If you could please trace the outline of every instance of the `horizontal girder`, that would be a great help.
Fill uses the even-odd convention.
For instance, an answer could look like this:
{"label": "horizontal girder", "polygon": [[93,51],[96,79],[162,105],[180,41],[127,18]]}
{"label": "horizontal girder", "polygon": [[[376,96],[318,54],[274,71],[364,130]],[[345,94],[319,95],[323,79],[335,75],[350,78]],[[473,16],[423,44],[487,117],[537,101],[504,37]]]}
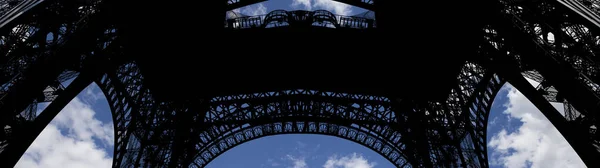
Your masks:
{"label": "horizontal girder", "polygon": [[[326,122],[299,122],[296,120],[289,122],[275,122],[272,124],[258,125],[240,129],[225,135],[219,135],[224,137],[217,140],[213,140],[214,143],[206,147],[200,152],[198,157],[192,166],[202,167],[206,165],[221,154],[234,147],[245,142],[267,136],[282,134],[296,134],[300,133],[305,134],[317,134],[333,136],[349,140],[355,142],[373,150],[381,155],[398,167],[410,166],[407,161],[403,159],[403,155],[396,146],[397,144],[390,144],[387,140],[371,135],[376,132],[367,132],[363,130],[345,126],[339,126],[334,124],[330,124]],[[401,137],[398,135],[390,134],[393,136],[387,136],[388,138]]]}

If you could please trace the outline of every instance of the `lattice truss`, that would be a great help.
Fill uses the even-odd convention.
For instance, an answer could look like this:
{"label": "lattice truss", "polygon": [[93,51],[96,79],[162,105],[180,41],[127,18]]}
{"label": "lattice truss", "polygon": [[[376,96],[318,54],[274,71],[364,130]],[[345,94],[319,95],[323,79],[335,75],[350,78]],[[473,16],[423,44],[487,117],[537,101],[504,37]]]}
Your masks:
{"label": "lattice truss", "polygon": [[[600,151],[600,134],[596,131],[599,125],[598,112],[600,100],[599,73],[600,58],[597,54],[599,50],[600,36],[598,9],[600,4],[598,1],[572,0],[559,0],[555,1],[542,1],[538,3],[519,3],[511,1],[500,1],[503,16],[506,20],[505,25],[489,25],[485,30],[486,34],[485,38],[489,43],[488,48],[508,56],[517,61],[524,76],[538,83],[536,88],[548,101],[553,102],[564,103],[564,117],[569,123],[588,138],[593,147]],[[532,43],[530,44],[513,44],[518,40]],[[523,36],[519,39],[514,37],[519,35]],[[509,31],[515,36],[507,35]],[[530,50],[520,46],[528,46]]]}
{"label": "lattice truss", "polygon": [[[141,82],[143,78],[134,62],[119,66],[114,73],[108,73],[98,82],[107,97],[116,122],[115,167],[146,166],[154,167],[169,164],[183,166],[202,167],[221,154],[231,148],[248,141],[270,135],[298,133],[320,134],[334,136],[353,141],[372,149],[380,154],[399,167],[421,167],[429,165],[444,167],[470,166],[475,167],[486,166],[485,129],[491,101],[502,82],[498,78],[488,74],[481,67],[471,63],[466,64],[459,78],[459,83],[445,102],[428,102],[416,107],[399,100],[392,100],[384,97],[316,91],[303,89],[216,97],[211,99],[201,100],[182,105],[156,102],[152,98],[149,90],[145,89]],[[175,139],[179,133],[175,130],[184,130],[188,138]],[[409,127],[416,131],[406,131]],[[418,137],[425,139],[421,142]],[[462,112],[469,109],[469,113]]]}
{"label": "lattice truss", "polygon": [[[505,81],[476,61],[465,63],[455,86],[444,102],[419,102],[367,95],[338,93],[323,91],[299,89],[214,97],[205,97],[183,103],[160,102],[153,99],[151,92],[143,84],[143,76],[134,60],[125,59],[113,62],[102,76],[95,81],[107,97],[115,124],[115,134],[114,167],[153,167],[182,166],[203,167],[224,152],[242,143],[266,136],[281,134],[304,133],[330,135],[356,142],[377,152],[398,167],[488,167],[486,139],[487,119],[494,97]],[[12,133],[33,122],[37,115],[35,104],[42,102],[52,102],[67,87],[62,84],[81,73],[85,60],[95,56],[123,56],[118,46],[118,31],[107,24],[90,30],[91,18],[100,15],[99,8],[103,1],[52,1],[30,0],[0,0],[0,108],[4,130],[0,132],[0,155],[10,155],[3,150],[17,142]],[[588,132],[590,140],[598,144],[597,121],[597,105],[600,99],[598,85],[598,43],[597,22],[598,1],[562,0],[553,3],[544,1],[533,3],[499,2],[506,25],[491,23],[483,29],[485,42],[480,50],[493,50],[516,60],[524,75],[540,83],[537,88],[549,101],[565,103],[565,118]],[[515,38],[507,35],[506,31],[520,32],[523,38],[533,39],[540,52],[552,59],[544,63],[559,65],[574,77],[558,76],[549,69],[532,63],[531,52],[518,47]],[[92,38],[93,46],[81,49],[64,64],[58,64],[56,60],[62,48],[68,48],[70,43],[82,43],[78,33],[84,30],[96,32],[98,38]],[[356,3],[366,9],[373,8],[370,0],[348,0],[349,4]],[[573,97],[572,91],[584,90],[581,95],[586,101]],[[326,20],[338,17],[322,12],[320,16]],[[41,74],[46,74],[44,79],[32,79]],[[15,96],[27,89],[30,94]],[[231,7],[243,1],[230,1]],[[570,86],[557,81],[569,81]],[[339,19],[331,22],[340,24]]]}
{"label": "lattice truss", "polygon": [[[198,129],[188,128],[192,130],[198,130],[193,154],[181,157],[191,157],[193,166],[202,166],[231,147],[262,136],[287,133],[310,133],[332,135],[351,140],[366,146],[376,151],[398,166],[417,166],[434,165],[443,166],[470,165],[476,167],[487,164],[485,160],[485,140],[480,139],[485,135],[483,131],[476,132],[468,129],[485,130],[485,113],[481,114],[482,110],[489,109],[490,95],[477,92],[475,86],[485,87],[490,84],[480,85],[483,75],[475,76],[483,73],[482,69],[473,64],[468,63],[460,77],[461,82],[450,96],[447,102],[427,103],[419,107],[393,107],[393,104],[402,104],[402,101],[372,96],[302,90],[295,90],[232,96],[218,97],[205,102],[209,108],[204,116],[196,116],[192,122],[199,122],[205,127]],[[170,144],[175,144],[173,126],[178,121],[175,112],[186,112],[189,108],[175,108],[173,104],[155,102],[152,98],[149,90],[145,89],[141,83],[143,79],[134,62],[122,65],[107,74],[97,82],[109,100],[115,121],[115,167],[144,166],[163,166],[168,163],[183,164],[191,159],[177,161],[167,156],[176,156],[175,151]],[[25,40],[13,40],[14,43],[24,43],[35,34],[45,34],[52,37],[48,44],[58,44],[68,31],[72,32],[76,27],[68,28],[64,25],[52,33],[13,33],[23,36],[16,38]],[[404,131],[403,127],[416,127],[415,117],[426,123],[427,143],[417,144],[415,140],[403,139],[403,134],[409,137],[426,136]],[[466,104],[473,104],[468,117],[476,119],[474,123],[465,122],[461,118],[466,116],[462,108]],[[429,148],[425,155],[416,148]],[[475,95],[487,95],[482,98],[470,98]],[[41,45],[30,44],[32,49]],[[114,30],[107,30],[106,34],[114,33]],[[27,62],[33,60],[25,60],[17,62]],[[106,48],[107,44],[101,44]],[[7,76],[18,76],[11,74]]]}
{"label": "lattice truss", "polygon": [[[94,44],[78,55],[70,55],[71,59],[63,64],[57,62],[62,61],[55,55],[66,55],[57,51],[61,48],[69,48],[69,39],[77,35],[77,32],[82,30],[89,20],[89,16],[95,13],[94,7],[101,1],[74,2],[70,4],[55,1],[45,2],[38,0],[2,0],[0,5],[0,108],[2,120],[0,124],[3,129],[0,132],[0,151],[4,151],[13,143],[22,141],[19,136],[36,118],[38,114],[37,103],[51,102],[59,96],[65,88],[63,84],[77,76],[82,66],[81,61],[93,51],[102,49],[103,41],[111,41],[101,37]],[[9,154],[2,152],[2,157]],[[66,61],[70,57],[63,57]]]}
{"label": "lattice truss", "polygon": [[[467,64],[460,78],[461,84],[454,89],[447,102],[426,103],[421,107],[413,107],[398,100],[391,100],[385,97],[304,90],[291,90],[217,97],[208,101],[209,107],[202,123],[208,127],[200,135],[196,148],[199,152],[192,166],[202,167],[227,150],[240,144],[261,137],[278,134],[305,133],[330,135],[350,140],[371,148],[399,167],[432,165],[449,167],[463,164],[476,167],[482,166],[478,159],[485,159],[485,124],[491,101],[501,83],[497,77],[494,81],[490,76],[483,80],[483,70],[474,64]],[[470,116],[462,112],[462,107],[466,107],[467,99],[471,99],[472,106]],[[420,136],[420,131],[409,132],[405,128],[417,128],[424,126],[426,134]],[[478,118],[478,124],[465,122],[464,117]],[[424,137],[428,143],[417,143],[416,137]],[[420,147],[428,148],[426,153],[420,152]],[[476,148],[473,139],[480,143]],[[479,129],[478,134],[473,131],[474,127]],[[474,95],[483,96],[479,98],[470,98]],[[478,84],[481,91],[475,90]],[[421,125],[423,121],[428,124]],[[483,89],[488,90],[484,94]]]}

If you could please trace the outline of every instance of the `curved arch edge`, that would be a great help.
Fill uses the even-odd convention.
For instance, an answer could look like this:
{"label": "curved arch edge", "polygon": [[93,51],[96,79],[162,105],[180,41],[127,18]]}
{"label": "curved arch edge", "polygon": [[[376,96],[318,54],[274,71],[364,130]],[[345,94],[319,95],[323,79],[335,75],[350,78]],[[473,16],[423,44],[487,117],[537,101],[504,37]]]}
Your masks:
{"label": "curved arch edge", "polygon": [[[198,154],[193,164],[196,166],[201,167],[208,165],[213,160],[230,149],[247,142],[269,136],[291,134],[310,134],[331,136],[351,141],[368,148],[379,154],[398,167],[403,167],[409,164],[405,159],[401,151],[402,146],[393,146],[390,142],[386,142],[385,140],[360,129],[349,127],[341,126],[332,123],[316,122],[299,122],[291,121],[289,122],[278,122],[267,124],[252,126],[236,130],[211,144],[205,146]],[[300,123],[310,123],[314,130],[310,131],[307,129],[297,129],[300,127],[293,127]],[[281,132],[275,132],[269,129],[269,127],[275,128],[275,126],[281,126]],[[320,128],[324,126],[325,130]],[[344,136],[339,134],[344,134]]]}

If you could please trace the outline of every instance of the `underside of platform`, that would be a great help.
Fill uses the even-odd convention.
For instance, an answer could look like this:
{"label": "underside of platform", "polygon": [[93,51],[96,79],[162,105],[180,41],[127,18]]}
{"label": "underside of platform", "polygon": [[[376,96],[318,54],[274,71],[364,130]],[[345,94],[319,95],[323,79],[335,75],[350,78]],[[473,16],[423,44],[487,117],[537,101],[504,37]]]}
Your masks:
{"label": "underside of platform", "polygon": [[[142,46],[151,50],[141,50],[143,54],[138,53],[140,66],[145,76],[147,84],[152,89],[155,96],[166,99],[183,99],[206,96],[272,91],[297,88],[359,93],[395,97],[421,99],[442,99],[448,95],[451,86],[455,85],[457,75],[467,56],[473,56],[475,52],[469,52],[466,47],[450,46],[431,46],[427,43],[421,43],[399,37],[387,36],[373,30],[350,30],[342,31],[325,28],[315,28],[310,31],[297,31],[284,28],[276,29],[258,29],[236,30],[222,34],[221,39],[208,40],[208,44],[176,42],[159,46],[146,43]],[[148,56],[156,54],[170,58],[158,57]],[[174,39],[161,41],[178,41]]]}
{"label": "underside of platform", "polygon": [[[156,97],[163,100],[177,100],[208,96],[266,91],[298,88],[360,93],[393,97],[432,100],[443,100],[455,84],[460,67],[470,58],[476,55],[477,45],[481,36],[480,21],[469,19],[466,14],[474,14],[472,10],[460,10],[466,7],[452,9],[440,6],[430,6],[427,13],[413,13],[405,10],[397,11],[394,29],[380,27],[365,30],[349,29],[345,30],[326,28],[296,29],[288,27],[278,28],[231,30],[223,28],[209,31],[207,26],[202,26],[204,22],[190,22],[191,18],[176,20],[158,20],[146,15],[147,20],[141,19],[132,20],[132,25],[141,27],[128,27],[132,30],[142,30],[128,33],[128,54],[136,56],[148,86]],[[176,13],[180,16],[192,16],[194,10],[183,10]],[[150,35],[152,32],[167,32],[163,34]],[[421,16],[412,18],[411,14]],[[169,24],[152,24],[157,22]],[[220,26],[224,25],[223,19]]]}

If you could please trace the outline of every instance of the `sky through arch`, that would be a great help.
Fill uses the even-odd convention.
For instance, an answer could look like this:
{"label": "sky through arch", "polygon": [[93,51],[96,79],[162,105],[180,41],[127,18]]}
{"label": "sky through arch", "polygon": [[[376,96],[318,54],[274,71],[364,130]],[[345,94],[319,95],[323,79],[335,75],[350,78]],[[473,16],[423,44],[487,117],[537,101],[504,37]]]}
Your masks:
{"label": "sky through arch", "polygon": [[231,149],[220,156],[207,165],[207,168],[232,167],[242,167],[247,166],[260,168],[281,167],[303,168],[312,167],[337,168],[337,167],[360,168],[385,167],[394,167],[394,165],[377,153],[368,148],[351,141],[331,136],[306,134],[285,134],[265,137],[247,142]]}
{"label": "sky through arch", "polygon": [[[489,163],[492,168],[508,167],[513,168],[533,167],[546,168],[581,168],[586,167],[582,161],[565,139],[542,113],[520,92],[507,82],[500,90],[493,103],[488,121],[487,137]],[[559,112],[564,113],[564,109],[562,103],[551,103]],[[528,80],[532,85],[536,86],[540,83],[530,80]]]}
{"label": "sky through arch", "polygon": [[[92,83],[72,100],[66,106],[37,137],[18,162],[14,167],[33,168],[59,167],[68,168],[84,167],[95,168],[104,168],[111,167],[114,142],[114,129],[112,121],[112,115],[105,97],[96,84]],[[38,112],[45,108],[46,104],[38,106]]]}

